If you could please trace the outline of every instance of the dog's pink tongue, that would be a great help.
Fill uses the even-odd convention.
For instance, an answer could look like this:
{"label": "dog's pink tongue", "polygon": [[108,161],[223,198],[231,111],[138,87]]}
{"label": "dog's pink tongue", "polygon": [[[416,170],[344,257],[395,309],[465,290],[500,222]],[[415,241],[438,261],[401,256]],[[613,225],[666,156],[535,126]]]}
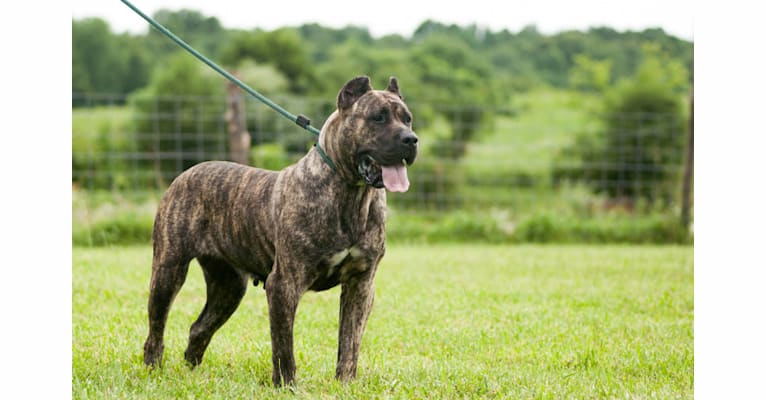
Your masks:
{"label": "dog's pink tongue", "polygon": [[394,166],[382,167],[382,176],[385,187],[392,192],[406,192],[409,187],[409,182],[405,165]]}

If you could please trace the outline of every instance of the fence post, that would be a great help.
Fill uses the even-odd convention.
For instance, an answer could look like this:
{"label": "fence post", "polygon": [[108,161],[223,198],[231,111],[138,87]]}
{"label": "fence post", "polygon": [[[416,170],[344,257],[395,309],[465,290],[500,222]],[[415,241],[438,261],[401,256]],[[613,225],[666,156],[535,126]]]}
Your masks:
{"label": "fence post", "polygon": [[689,126],[686,150],[685,162],[682,186],[681,222],[683,227],[688,228],[691,221],[690,209],[691,209],[691,190],[693,176],[694,136],[694,100],[693,87],[690,98],[690,107]]}
{"label": "fence post", "polygon": [[[230,160],[245,165],[249,165],[249,152],[251,139],[246,127],[245,101],[243,93],[234,83],[227,82],[227,96],[225,117],[228,131]],[[234,76],[239,76],[235,72]]]}

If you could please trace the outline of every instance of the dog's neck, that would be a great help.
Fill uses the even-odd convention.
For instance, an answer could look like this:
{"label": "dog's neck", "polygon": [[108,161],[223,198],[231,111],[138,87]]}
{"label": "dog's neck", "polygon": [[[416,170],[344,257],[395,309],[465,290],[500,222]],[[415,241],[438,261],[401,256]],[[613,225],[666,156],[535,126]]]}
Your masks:
{"label": "dog's neck", "polygon": [[[340,159],[337,141],[330,137],[328,132],[339,132],[340,130],[336,125],[341,123],[339,111],[335,110],[326,120],[321,130],[317,141],[318,145],[322,147],[327,155],[336,165],[336,172],[345,183],[350,186],[366,186],[364,182],[358,175],[354,166]],[[322,159],[316,148],[311,151],[318,153],[315,155]],[[328,166],[327,170],[332,170]]]}

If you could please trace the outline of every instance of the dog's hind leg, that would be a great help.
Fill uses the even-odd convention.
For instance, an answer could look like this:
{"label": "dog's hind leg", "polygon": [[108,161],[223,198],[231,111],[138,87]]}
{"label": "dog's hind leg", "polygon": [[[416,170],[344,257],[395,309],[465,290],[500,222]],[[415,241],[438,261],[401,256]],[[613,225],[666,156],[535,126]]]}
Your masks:
{"label": "dog's hind leg", "polygon": [[190,260],[161,260],[162,257],[155,254],[153,264],[148,305],[149,333],[144,345],[144,364],[151,366],[161,367],[164,348],[163,339],[165,326],[170,308],[175,297],[185,281]]}
{"label": "dog's hind leg", "polygon": [[248,280],[247,275],[240,272],[222,260],[208,257],[197,258],[203,271],[207,287],[207,298],[205,306],[198,318],[191,326],[188,346],[184,354],[187,361],[194,367],[201,363],[204,353],[213,335],[229,318],[237,308],[246,292]]}

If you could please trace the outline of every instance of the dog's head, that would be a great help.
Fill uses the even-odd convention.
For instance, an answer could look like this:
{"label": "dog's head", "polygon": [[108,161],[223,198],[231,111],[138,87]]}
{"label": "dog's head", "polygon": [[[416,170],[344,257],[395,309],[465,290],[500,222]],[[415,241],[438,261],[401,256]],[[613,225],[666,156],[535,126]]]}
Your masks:
{"label": "dog's head", "polygon": [[333,152],[342,156],[339,162],[351,173],[368,185],[377,188],[385,188],[390,191],[403,192],[408,190],[409,182],[406,168],[414,162],[418,152],[418,138],[412,129],[412,116],[401,95],[396,78],[391,77],[385,90],[373,90],[368,77],[357,77],[346,83],[338,94],[337,103],[338,110],[327,123],[338,124],[337,129],[332,129],[331,137],[325,138],[332,144]]}

